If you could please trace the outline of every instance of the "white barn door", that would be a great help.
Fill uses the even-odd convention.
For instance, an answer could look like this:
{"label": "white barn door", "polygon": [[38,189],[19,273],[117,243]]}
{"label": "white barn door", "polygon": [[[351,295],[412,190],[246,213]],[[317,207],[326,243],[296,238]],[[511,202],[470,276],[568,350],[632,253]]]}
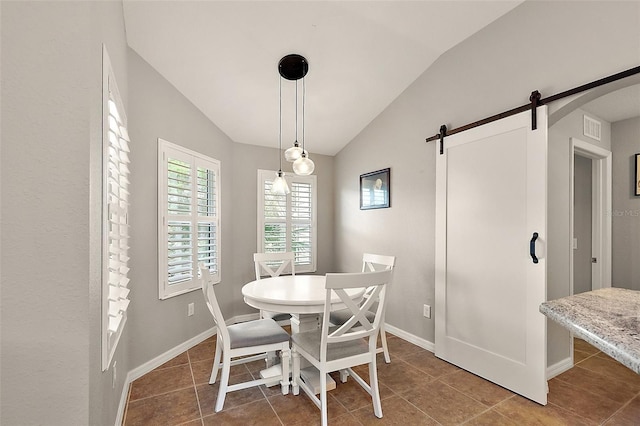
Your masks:
{"label": "white barn door", "polygon": [[538,310],[540,304],[546,300],[546,287],[547,117],[547,110],[544,106],[537,109],[537,130],[531,131],[531,112],[525,112],[444,138],[444,153],[440,156],[437,142],[436,221],[436,268],[435,355],[445,360],[543,405],[547,403],[546,362],[546,319]]}

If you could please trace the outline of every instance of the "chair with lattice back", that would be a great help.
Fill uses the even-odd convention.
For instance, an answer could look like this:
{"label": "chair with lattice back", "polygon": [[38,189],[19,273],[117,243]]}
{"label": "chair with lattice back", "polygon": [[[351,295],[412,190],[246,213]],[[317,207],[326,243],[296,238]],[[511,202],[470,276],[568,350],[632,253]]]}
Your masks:
{"label": "chair with lattice back", "polygon": [[[321,329],[292,334],[292,356],[293,360],[292,391],[296,396],[302,389],[321,411],[322,426],[327,426],[327,373],[346,369],[354,379],[371,397],[375,416],[381,419],[382,413],[377,376],[376,358],[377,354],[377,338],[384,316],[389,286],[392,279],[392,269],[372,272],[331,274],[326,274],[326,296]],[[319,371],[320,389],[320,397],[316,396],[315,389],[300,378],[300,359],[301,355]],[[329,319],[332,302],[337,295],[350,313],[349,317],[343,325],[336,327],[330,325]],[[355,303],[345,290],[352,288],[368,288],[368,296],[363,303]],[[362,379],[351,367],[368,364],[369,383]],[[373,312],[373,318],[368,313]]]}
{"label": "chair with lattice back", "polygon": [[209,270],[202,264],[199,269],[205,301],[212,315],[217,328],[217,336],[216,349],[212,371],[209,384],[214,384],[219,370],[222,370],[218,395],[215,407],[215,412],[222,411],[225,400],[226,393],[260,385],[269,385],[273,383],[273,377],[229,385],[230,366],[250,362],[261,359],[266,359],[267,353],[274,353],[279,350],[281,355],[282,373],[280,381],[283,396],[289,393],[289,371],[290,349],[289,345],[290,335],[272,319],[268,318],[239,323],[227,326],[216,298],[213,281]]}
{"label": "chair with lattice back", "polygon": [[[363,255],[362,272],[381,270],[392,270],[395,265],[396,256],[381,255],[365,253]],[[377,349],[378,353],[384,353],[385,362],[390,364],[390,358],[386,336],[384,320],[383,317],[380,329],[380,338],[382,347]],[[339,310],[331,312],[330,321],[333,325],[343,325],[350,316],[350,310]],[[368,312],[369,319],[373,318],[373,312]],[[365,295],[365,301],[368,296],[369,291]]]}
{"label": "chair with lattice back", "polygon": [[[257,281],[265,277],[276,277],[285,274],[295,275],[295,257],[293,252],[271,252],[267,253],[254,253],[255,275]],[[291,316],[285,313],[280,313],[265,311],[261,310],[260,314],[261,318],[272,318],[278,322],[290,320]]]}

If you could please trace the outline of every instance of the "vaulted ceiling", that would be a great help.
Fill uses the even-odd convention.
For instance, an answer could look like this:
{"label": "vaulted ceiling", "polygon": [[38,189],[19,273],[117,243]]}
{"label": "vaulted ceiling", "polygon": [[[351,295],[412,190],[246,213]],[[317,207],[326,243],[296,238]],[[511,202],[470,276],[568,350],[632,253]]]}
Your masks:
{"label": "vaulted ceiling", "polygon": [[[306,77],[305,130],[306,148],[312,153],[335,155],[395,99],[442,54],[518,5],[521,1],[188,1],[152,1],[124,0],[125,23],[128,44],[205,114],[235,142],[273,147],[278,145],[279,83],[278,62],[285,55],[297,52],[309,61],[309,71]],[[283,129],[283,147],[290,146],[295,138],[295,82],[282,80]]]}
{"label": "vaulted ceiling", "polygon": [[640,116],[640,84],[637,84],[614,91],[598,98],[582,106],[582,109],[595,115],[600,118],[612,123]]}

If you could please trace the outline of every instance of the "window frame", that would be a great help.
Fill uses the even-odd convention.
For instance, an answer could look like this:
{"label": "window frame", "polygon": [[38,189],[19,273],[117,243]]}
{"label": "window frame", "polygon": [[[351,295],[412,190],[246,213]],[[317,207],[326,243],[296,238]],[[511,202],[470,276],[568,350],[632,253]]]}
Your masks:
{"label": "window frame", "polygon": [[[215,232],[216,259],[214,268],[210,273],[215,284],[221,282],[221,186],[221,165],[219,160],[215,159],[165,140],[158,137],[158,281],[159,299],[163,300],[193,291],[202,288],[198,276],[198,224],[205,222],[214,224]],[[189,214],[179,215],[170,215],[168,211],[168,158],[188,163],[191,167],[192,177],[197,175],[197,170],[200,166],[214,172],[214,197],[215,215],[198,216],[197,177],[191,181],[191,209]],[[191,278],[169,285],[168,272],[168,262],[169,242],[167,238],[169,223],[173,221],[179,221],[190,222],[191,230],[191,247],[192,251],[191,272]]]}
{"label": "window frame", "polygon": [[101,319],[101,371],[106,371],[110,366],[127,321],[127,311],[130,303],[129,274],[129,190],[130,160],[128,154],[131,145],[127,130],[127,118],[106,46],[103,45],[102,92],[102,184],[101,265],[102,306]]}
{"label": "window frame", "polygon": [[[317,177],[314,175],[302,176],[285,174],[285,179],[291,189],[294,183],[310,184],[311,193],[311,217],[310,221],[297,221],[292,218],[292,197],[293,191],[286,195],[286,218],[281,222],[286,224],[286,247],[285,251],[293,251],[292,246],[292,226],[297,223],[310,223],[311,235],[311,260],[310,264],[295,264],[295,269],[296,273],[307,273],[316,272],[317,268]],[[264,230],[266,221],[265,216],[264,188],[266,182],[275,180],[276,175],[276,171],[259,169],[257,175],[257,252],[265,252],[265,235]]]}

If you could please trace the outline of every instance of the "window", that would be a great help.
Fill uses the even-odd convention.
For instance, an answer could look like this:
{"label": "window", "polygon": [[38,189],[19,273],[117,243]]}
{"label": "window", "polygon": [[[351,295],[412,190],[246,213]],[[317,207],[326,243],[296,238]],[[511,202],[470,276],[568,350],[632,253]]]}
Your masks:
{"label": "window", "polygon": [[220,206],[219,202],[220,186],[220,162],[158,138],[159,153],[158,218],[159,230],[158,234],[159,260],[159,298],[164,299],[200,288],[197,273],[199,263],[204,263],[211,272],[216,282],[220,282]]}
{"label": "window", "polygon": [[102,371],[108,369],[126,322],[129,302],[128,253],[129,247],[128,202],[129,194],[129,136],[126,128],[127,120],[106,49],[103,48],[103,82],[102,101],[103,105],[102,170],[103,179],[102,200],[102,292]]}
{"label": "window", "polygon": [[316,214],[316,176],[285,176],[291,191],[289,195],[279,195],[271,193],[271,187],[276,175],[276,171],[258,170],[258,233],[257,252],[276,252],[293,251],[295,255],[295,266],[296,272],[316,272],[317,235]]}

